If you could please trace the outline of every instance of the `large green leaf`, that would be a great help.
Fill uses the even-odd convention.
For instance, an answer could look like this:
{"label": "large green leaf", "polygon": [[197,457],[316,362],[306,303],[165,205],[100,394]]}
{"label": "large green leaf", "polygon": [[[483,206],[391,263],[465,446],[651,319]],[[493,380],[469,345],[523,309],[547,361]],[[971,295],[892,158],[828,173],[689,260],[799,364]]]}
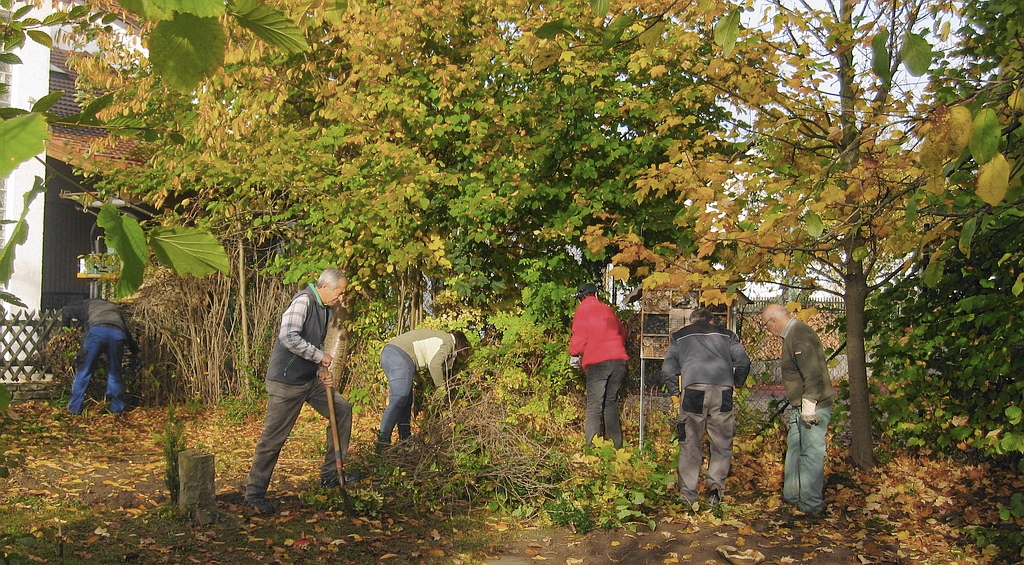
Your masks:
{"label": "large green leaf", "polygon": [[154,2],[150,0],[119,0],[119,5],[126,10],[135,14],[149,21],[158,21],[172,18],[174,16],[173,12],[163,9]]}
{"label": "large green leaf", "polygon": [[535,35],[540,38],[545,39],[552,39],[560,34],[571,36],[575,34],[576,29],[569,22],[567,18],[557,20],[546,23],[536,30]]}
{"label": "large green leaf", "polygon": [[255,0],[239,0],[232,3],[231,11],[239,25],[249,30],[265,41],[291,53],[306,51],[309,47],[301,31],[286,17],[280,12]]}
{"label": "large green leaf", "polygon": [[819,215],[813,212],[806,212],[804,219],[806,228],[809,235],[814,238],[820,237],[824,231],[824,225]]}
{"label": "large green leaf", "polygon": [[872,68],[875,74],[882,80],[883,88],[890,88],[892,79],[891,58],[888,48],[888,41],[890,34],[886,28],[875,35],[872,41]]}
{"label": "large green leaf", "polygon": [[933,56],[933,52],[931,46],[923,36],[912,33],[907,33],[905,37],[901,52],[906,67],[909,73],[914,76],[921,76],[928,72]]}
{"label": "large green leaf", "polygon": [[225,50],[225,33],[221,24],[216,18],[202,18],[187,14],[176,14],[174,19],[159,22],[149,38],[150,59],[154,69],[173,89],[183,93],[191,93],[202,79],[211,75],[222,67]]}
{"label": "large green leaf", "polygon": [[54,91],[41,98],[35,102],[32,107],[32,112],[46,112],[56,104],[64,95],[64,91]]}
{"label": "large green leaf", "polygon": [[971,255],[971,246],[978,227],[977,218],[972,218],[965,222],[961,230],[958,246],[960,251],[969,259]]}
{"label": "large green leaf", "polygon": [[610,0],[590,0],[590,5],[594,14],[598,17],[602,18],[608,14],[610,7]]}
{"label": "large green leaf", "polygon": [[634,23],[634,19],[630,16],[623,15],[619,17],[606,27],[602,35],[602,45],[606,48],[610,48],[620,41],[623,32]]}
{"label": "large green leaf", "polygon": [[45,140],[50,138],[45,117],[40,114],[27,114],[0,123],[0,178],[5,178],[21,163],[43,152],[45,148]]}
{"label": "large green leaf", "polygon": [[978,112],[973,121],[969,146],[972,156],[979,165],[983,165],[992,159],[998,150],[1001,134],[1001,127],[997,114],[990,108],[984,108]]}
{"label": "large green leaf", "polygon": [[35,42],[49,49],[54,49],[53,40],[49,34],[43,31],[35,29],[30,29],[25,32],[29,38],[30,38]]}
{"label": "large green leaf", "polygon": [[740,11],[734,10],[715,25],[714,32],[714,39],[715,43],[722,47],[725,55],[729,55],[734,48],[738,37],[740,18]]}
{"label": "large green leaf", "polygon": [[181,13],[186,13],[201,17],[216,17],[225,12],[225,6],[223,1],[219,0],[151,0],[155,5],[164,10]]}
{"label": "large green leaf", "polygon": [[148,249],[144,232],[138,222],[133,218],[119,213],[116,207],[109,203],[103,205],[97,219],[97,225],[105,230],[105,241],[108,248],[113,250],[121,260],[122,266],[119,279],[115,287],[115,294],[120,298],[132,294],[142,283],[145,264],[148,259]]}
{"label": "large green leaf", "polygon": [[[45,193],[45,186],[41,177],[35,177],[35,181],[32,189],[24,195],[22,212],[20,217],[8,234],[8,238],[0,252],[0,285],[6,285],[13,274],[13,269],[16,247],[22,244],[27,240],[28,232],[28,227],[26,219],[33,201],[39,194]],[[4,297],[4,301],[21,306],[23,306],[19,299],[15,302]]]}
{"label": "large green leaf", "polygon": [[227,255],[221,243],[209,233],[194,228],[182,227],[156,227],[151,230],[149,240],[153,251],[161,261],[179,274],[188,274],[201,276],[217,272],[226,273],[230,267]]}

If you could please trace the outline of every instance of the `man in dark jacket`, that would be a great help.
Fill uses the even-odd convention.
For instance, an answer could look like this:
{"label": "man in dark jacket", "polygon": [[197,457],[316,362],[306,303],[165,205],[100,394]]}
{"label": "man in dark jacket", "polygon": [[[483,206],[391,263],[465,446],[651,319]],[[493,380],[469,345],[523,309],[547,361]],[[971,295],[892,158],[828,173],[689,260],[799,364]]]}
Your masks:
{"label": "man in dark jacket", "polygon": [[121,372],[123,344],[127,344],[134,355],[141,356],[139,347],[128,328],[121,311],[116,305],[101,299],[90,299],[69,304],[62,311],[62,326],[70,327],[72,320],[77,320],[82,330],[82,344],[76,359],[76,373],[73,381],[71,397],[68,406],[69,412],[76,415],[81,414],[86,391],[93,373],[93,368],[101,354],[106,353],[108,364],[106,395],[109,399],[108,410],[114,414],[120,414],[127,408],[123,396],[124,388]]}
{"label": "man in dark jacket", "polygon": [[710,441],[710,452],[707,480],[708,501],[712,505],[718,504],[725,493],[725,480],[730,470],[735,423],[733,404],[734,387],[742,387],[750,371],[750,359],[735,333],[711,323],[714,314],[706,308],[698,308],[690,314],[690,324],[673,333],[662,367],[662,375],[672,396],[682,395],[679,410],[679,456],[680,498],[685,504],[692,505],[698,501],[697,489],[702,460],[703,437],[706,430]]}
{"label": "man in dark jacket", "polygon": [[832,412],[835,395],[820,339],[811,327],[794,317],[782,305],[774,304],[766,307],[762,313],[762,320],[769,332],[783,339],[781,366],[783,383],[791,406],[784,471],[783,500],[806,514],[821,514],[824,509],[823,495],[827,429]]}
{"label": "man in dark jacket", "polygon": [[616,448],[622,447],[621,427],[618,411],[617,394],[625,375],[625,367],[628,356],[625,349],[626,330],[611,307],[600,302],[597,296],[597,287],[592,284],[584,284],[579,287],[577,296],[581,302],[575,311],[569,348],[570,354],[586,374],[587,388],[587,399],[585,425],[585,437],[587,445],[591,445],[593,437],[600,434],[603,421],[604,427],[604,437],[611,441]]}
{"label": "man in dark jacket", "polygon": [[[245,504],[263,514],[272,514],[276,509],[266,498],[271,476],[283,446],[305,402],[323,416],[329,419],[327,389],[332,395],[342,457],[346,454],[351,434],[352,406],[333,387],[333,380],[329,371],[319,370],[330,367],[334,357],[324,349],[331,307],[339,302],[347,289],[347,280],[338,269],[325,269],[315,285],[311,284],[296,294],[282,316],[279,333],[271,354],[266,381],[268,403],[264,430],[256,447],[245,495]],[[340,485],[329,425],[327,431],[327,453],[320,472],[322,486],[328,487]],[[346,473],[346,480],[351,482],[358,477]]]}

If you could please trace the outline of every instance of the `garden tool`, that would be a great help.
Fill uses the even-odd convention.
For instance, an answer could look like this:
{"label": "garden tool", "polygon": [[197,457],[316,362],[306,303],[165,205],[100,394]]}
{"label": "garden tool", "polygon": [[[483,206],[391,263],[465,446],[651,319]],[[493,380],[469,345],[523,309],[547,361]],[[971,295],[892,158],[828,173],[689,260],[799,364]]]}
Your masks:
{"label": "garden tool", "polygon": [[[341,491],[346,512],[352,513],[352,504],[347,491],[346,486],[341,448],[337,423],[335,414],[333,394],[334,390],[332,387],[325,385],[326,391],[329,416],[329,422],[335,459],[340,491]],[[328,370],[325,368],[320,371]]]}

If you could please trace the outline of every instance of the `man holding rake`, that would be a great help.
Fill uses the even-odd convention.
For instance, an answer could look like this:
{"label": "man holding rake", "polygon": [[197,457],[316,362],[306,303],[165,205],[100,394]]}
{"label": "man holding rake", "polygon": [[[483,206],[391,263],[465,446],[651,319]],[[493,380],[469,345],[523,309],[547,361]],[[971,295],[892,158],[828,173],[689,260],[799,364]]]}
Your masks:
{"label": "man holding rake", "polygon": [[276,509],[266,498],[266,493],[282,447],[295,423],[303,404],[307,404],[336,425],[336,438],[332,438],[332,425],[327,429],[327,453],[320,472],[322,487],[338,487],[342,478],[351,483],[361,478],[352,472],[339,477],[335,448],[343,458],[347,451],[351,433],[352,405],[334,389],[332,376],[327,370],[334,358],[323,349],[332,307],[339,303],[347,288],[347,278],[337,269],[330,268],[323,271],[315,285],[311,284],[296,294],[282,317],[279,333],[271,354],[266,381],[268,400],[265,426],[256,448],[245,494],[245,505],[261,514],[272,514]]}

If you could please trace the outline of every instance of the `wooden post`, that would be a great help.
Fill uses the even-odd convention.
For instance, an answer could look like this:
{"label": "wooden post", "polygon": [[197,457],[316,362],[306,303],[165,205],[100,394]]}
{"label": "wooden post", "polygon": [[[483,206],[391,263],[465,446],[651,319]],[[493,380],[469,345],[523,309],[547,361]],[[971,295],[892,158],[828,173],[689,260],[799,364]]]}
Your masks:
{"label": "wooden post", "polygon": [[207,524],[213,521],[215,502],[215,464],[214,455],[193,449],[183,450],[178,454],[179,476],[179,497],[178,502],[179,510],[188,515],[196,522],[202,524]]}

